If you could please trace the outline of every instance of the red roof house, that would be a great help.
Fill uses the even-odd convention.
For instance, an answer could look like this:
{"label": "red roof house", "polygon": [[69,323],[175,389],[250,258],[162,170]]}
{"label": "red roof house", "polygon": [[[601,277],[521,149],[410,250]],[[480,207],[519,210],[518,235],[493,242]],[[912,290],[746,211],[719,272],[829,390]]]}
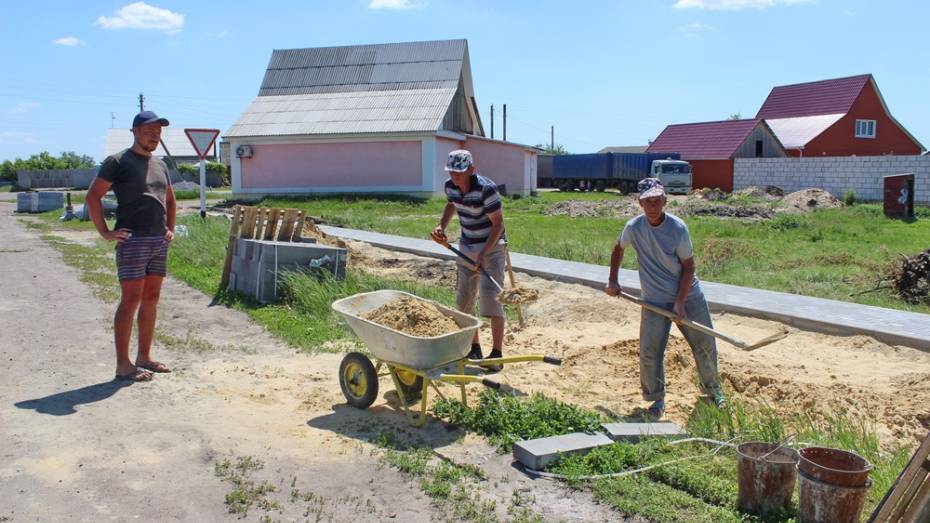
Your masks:
{"label": "red roof house", "polygon": [[765,120],[791,156],[869,156],[889,154],[904,155],[919,155],[924,148],[891,114],[872,75],[867,74],[856,76],[774,87],[755,117]]}
{"label": "red roof house", "polygon": [[744,119],[669,125],[662,132],[650,145],[646,152],[677,152],[692,165],[693,177],[692,184],[693,188],[718,188],[728,191],[732,191],[733,179],[733,159],[739,157],[786,157],[786,151],[766,122],[759,119]]}

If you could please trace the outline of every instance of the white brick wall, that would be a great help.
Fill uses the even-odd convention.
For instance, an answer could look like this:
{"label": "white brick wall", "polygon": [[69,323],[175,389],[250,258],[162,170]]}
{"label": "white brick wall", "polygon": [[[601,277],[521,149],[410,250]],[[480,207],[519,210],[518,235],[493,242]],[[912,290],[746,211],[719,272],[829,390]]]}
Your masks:
{"label": "white brick wall", "polygon": [[883,176],[896,174],[911,173],[915,174],[915,203],[930,204],[930,156],[873,156],[867,157],[760,158],[736,158],[734,164],[734,189],[738,190],[750,186],[774,185],[780,187],[787,193],[808,188],[822,188],[841,199],[848,189],[854,189],[859,200],[879,201],[883,199]]}

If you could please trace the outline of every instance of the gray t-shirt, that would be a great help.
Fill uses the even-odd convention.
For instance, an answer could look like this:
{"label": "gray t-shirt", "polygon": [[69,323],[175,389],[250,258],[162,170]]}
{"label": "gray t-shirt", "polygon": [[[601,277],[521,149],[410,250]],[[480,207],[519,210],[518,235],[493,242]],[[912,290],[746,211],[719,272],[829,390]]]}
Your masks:
{"label": "gray t-shirt", "polygon": [[[665,212],[665,218],[659,226],[650,225],[645,215],[640,215],[627,222],[618,240],[618,244],[625,249],[632,244],[636,250],[639,267],[638,272],[644,300],[654,304],[668,304],[674,302],[677,294],[682,271],[681,261],[692,257],[692,244],[687,226],[680,218]],[[698,280],[695,276],[689,295],[700,291]]]}
{"label": "gray t-shirt", "polygon": [[142,156],[129,148],[106,158],[97,173],[97,177],[112,183],[112,187],[117,199],[117,220],[114,228],[130,229],[135,236],[163,236],[166,230],[166,193],[170,180],[165,162],[159,158]]}

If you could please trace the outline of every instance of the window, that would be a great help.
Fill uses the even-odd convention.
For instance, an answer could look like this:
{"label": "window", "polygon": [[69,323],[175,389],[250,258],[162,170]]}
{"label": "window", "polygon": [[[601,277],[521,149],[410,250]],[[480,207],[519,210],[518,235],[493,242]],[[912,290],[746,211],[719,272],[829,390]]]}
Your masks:
{"label": "window", "polygon": [[755,143],[755,157],[759,158],[763,157],[763,141],[758,139]]}
{"label": "window", "polygon": [[876,134],[876,120],[856,120],[856,124],[855,135],[858,138],[875,138]]}

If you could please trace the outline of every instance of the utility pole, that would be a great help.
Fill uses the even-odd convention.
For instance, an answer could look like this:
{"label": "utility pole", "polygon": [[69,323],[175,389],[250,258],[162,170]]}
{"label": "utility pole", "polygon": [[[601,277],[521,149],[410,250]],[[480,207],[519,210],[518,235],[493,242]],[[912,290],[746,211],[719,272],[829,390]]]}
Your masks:
{"label": "utility pole", "polygon": [[491,122],[490,133],[490,138],[494,140],[494,107],[493,103],[490,107],[490,118]]}
{"label": "utility pole", "polygon": [[503,103],[502,126],[502,137],[503,141],[507,141],[507,105]]}
{"label": "utility pole", "polygon": [[111,112],[111,128],[114,128],[115,126],[115,113],[113,112]]}
{"label": "utility pole", "polygon": [[144,97],[143,93],[140,93],[139,96],[139,108],[140,112],[144,111]]}
{"label": "utility pole", "polygon": [[554,126],[551,126],[550,133],[551,131],[550,151],[554,151],[555,150],[554,143]]}

